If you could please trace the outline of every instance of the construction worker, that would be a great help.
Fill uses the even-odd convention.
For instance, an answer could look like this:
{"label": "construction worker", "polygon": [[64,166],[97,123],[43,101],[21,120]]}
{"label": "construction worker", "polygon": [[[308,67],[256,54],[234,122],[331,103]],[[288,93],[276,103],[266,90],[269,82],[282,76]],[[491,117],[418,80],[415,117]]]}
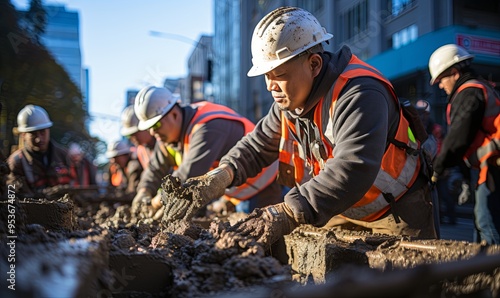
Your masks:
{"label": "construction worker", "polygon": [[137,126],[139,122],[137,117],[134,112],[134,106],[130,105],[125,108],[122,112],[121,117],[121,129],[120,131],[121,135],[129,139],[136,149],[136,154],[139,161],[143,169],[147,169],[149,163],[150,157],[152,154],[156,143],[156,139],[147,131],[143,131],[139,130]]}
{"label": "construction worker", "polygon": [[[254,124],[248,120],[227,107],[204,101],[186,106],[181,106],[167,89],[150,86],[142,89],[135,98],[135,113],[139,120],[138,129],[147,130],[157,139],[157,146],[151,159],[149,167],[144,173],[139,184],[138,194],[134,200],[135,206],[151,206],[155,210],[162,206],[157,192],[161,185],[162,178],[169,173],[183,181],[191,177],[201,175],[217,165],[220,158],[230,150],[243,136],[254,128]],[[275,181],[277,170],[277,162],[265,169],[246,184],[234,189],[230,189],[214,199],[219,198],[236,206],[237,211],[248,212],[257,207],[261,207],[282,201],[280,194],[281,188]],[[157,197],[151,203],[151,197]]]}
{"label": "construction worker", "polygon": [[[473,56],[463,48],[454,44],[447,44],[435,50],[429,59],[429,69],[431,77],[430,84],[434,85],[438,84],[439,88],[444,90],[448,96],[447,116],[448,130],[442,144],[441,150],[434,162],[434,168],[433,181],[437,181],[447,168],[460,165],[463,160],[473,169],[479,169],[479,175],[475,192],[475,204],[474,209],[476,230],[478,230],[480,239],[485,241],[489,244],[500,244],[500,158],[500,130],[498,126],[500,118],[500,100],[499,96],[490,83],[478,77],[471,68]],[[463,190],[458,199],[463,202],[471,195],[469,186],[466,182],[463,186]],[[465,171],[464,176],[470,178],[470,171]]]}
{"label": "construction worker", "polygon": [[72,178],[72,185],[80,187],[87,187],[92,185],[96,185],[96,168],[84,155],[82,149],[79,144],[75,143],[71,143],[68,149],[68,153],[70,161],[70,171]]}
{"label": "construction worker", "polygon": [[335,53],[325,52],[321,43],[333,38],[310,12],[297,7],[281,7],[267,14],[257,25],[254,31],[251,44],[253,66],[247,74],[252,77],[264,74],[267,87],[275,101],[267,115],[259,122],[254,131],[247,135],[222,158],[217,171],[185,181],[181,189],[190,189],[192,185],[199,185],[198,191],[206,197],[199,200],[209,200],[227,186],[239,185],[276,160],[280,161],[278,180],[291,188],[282,203],[254,210],[249,216],[231,228],[245,236],[250,235],[267,247],[301,224],[311,224],[318,227],[337,227],[419,238],[436,238],[431,200],[429,178],[420,173],[423,163],[419,155],[419,145],[403,115],[391,84],[375,69],[358,58],[345,46]]}
{"label": "construction worker", "polygon": [[143,171],[142,167],[136,157],[134,152],[129,144],[127,140],[121,140],[113,142],[109,144],[105,155],[110,161],[110,165],[109,169],[110,175],[110,183],[113,189],[118,192],[117,196],[122,196],[122,201],[131,202],[136,194],[136,190],[139,182],[140,177]]}
{"label": "construction worker", "polygon": [[68,152],[50,138],[50,128],[53,124],[46,111],[42,107],[30,104],[24,107],[17,115],[17,130],[20,134],[20,140],[23,144],[22,148],[17,150],[9,156],[8,161],[10,172],[7,181],[7,185],[16,185],[16,192],[19,196],[43,198],[48,194],[53,187],[63,185],[69,185],[71,182],[70,166],[68,160]]}

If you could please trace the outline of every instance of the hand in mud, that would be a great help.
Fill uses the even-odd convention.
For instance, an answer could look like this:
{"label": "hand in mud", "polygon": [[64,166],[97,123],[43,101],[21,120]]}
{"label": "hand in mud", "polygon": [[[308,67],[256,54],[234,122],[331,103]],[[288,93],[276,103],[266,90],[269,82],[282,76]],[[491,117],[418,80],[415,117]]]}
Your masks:
{"label": "hand in mud", "polygon": [[179,178],[168,175],[164,179],[164,183],[162,184],[161,199],[164,206],[164,215],[162,220],[167,222],[184,219],[188,220],[192,218],[201,206],[202,200],[192,199],[197,196],[192,192],[196,192],[196,189],[186,188],[181,183]]}
{"label": "hand in mud", "polygon": [[136,196],[134,198],[132,202],[131,211],[131,213],[138,217],[146,218],[150,218],[154,215],[154,211],[151,205],[151,199],[152,201],[151,195],[148,194],[150,193],[142,192],[138,192]]}
{"label": "hand in mud", "polygon": [[162,185],[162,201],[165,206],[165,212],[164,221],[169,221],[179,219],[191,219],[199,209],[207,204],[214,199],[221,197],[225,193],[225,189],[232,181],[232,174],[228,168],[217,168],[204,175],[188,179],[185,183],[181,183],[179,178],[167,174]]}
{"label": "hand in mud", "polygon": [[207,206],[207,210],[215,214],[216,215],[227,215],[227,214],[235,211],[235,206],[231,201],[226,199],[223,197],[221,198],[213,201]]}
{"label": "hand in mud", "polygon": [[293,213],[289,207],[284,203],[279,203],[281,204],[272,205],[265,208],[257,208],[246,218],[238,222],[229,229],[246,237],[254,238],[256,242],[261,243],[265,249],[269,249],[271,245],[284,235],[291,233],[299,224],[294,218]]}

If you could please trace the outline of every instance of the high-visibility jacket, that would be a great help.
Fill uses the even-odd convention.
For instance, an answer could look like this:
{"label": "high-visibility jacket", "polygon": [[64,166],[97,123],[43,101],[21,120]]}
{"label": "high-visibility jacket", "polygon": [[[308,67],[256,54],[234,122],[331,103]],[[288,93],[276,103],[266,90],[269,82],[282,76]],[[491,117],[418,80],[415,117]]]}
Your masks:
{"label": "high-visibility jacket", "polygon": [[[75,162],[71,162],[70,169],[70,171],[72,179],[72,185],[75,186],[89,186],[91,183],[91,174],[90,165],[85,162],[87,161],[83,160],[78,164],[80,165],[75,164]],[[80,167],[81,168],[81,172],[79,172]]]}
{"label": "high-visibility jacket", "polygon": [[23,194],[33,194],[45,188],[60,185],[70,184],[72,179],[67,158],[67,151],[51,140],[48,151],[45,155],[49,164],[45,164],[41,161],[35,158],[30,151],[28,151],[26,147],[19,149],[12,154],[8,160],[11,171],[8,181],[15,181],[17,179],[22,177],[26,183],[19,192]]}
{"label": "high-visibility jacket", "polygon": [[[334,158],[333,153],[334,141],[332,136],[325,136],[329,119],[332,119],[335,112],[335,102],[350,79],[363,76],[373,77],[384,83],[390,91],[393,98],[399,107],[399,103],[391,83],[374,68],[352,55],[348,65],[339,76],[327,94],[332,94],[331,98],[322,98],[316,106],[314,112],[314,119],[316,139],[315,144],[302,144],[302,146],[310,146],[312,154],[308,155],[305,160],[299,149],[300,145],[292,135],[297,136],[295,123],[282,112],[282,134],[280,144],[279,161],[294,166],[295,174],[295,182],[299,185],[321,172],[327,159]],[[404,117],[401,109],[399,111],[400,120],[394,139],[388,139],[388,144],[381,163],[380,170],[372,186],[364,196],[355,204],[341,214],[348,218],[366,221],[373,221],[379,218],[390,209],[390,205],[402,197],[417,178],[420,168],[420,161],[417,154],[409,154],[420,149],[420,142],[415,139],[407,121]],[[325,120],[322,115],[329,115]],[[305,170],[310,168],[310,175]],[[328,108],[329,112],[323,110]],[[315,151],[320,153],[314,155]]]}
{"label": "high-visibility jacket", "polygon": [[450,126],[451,122],[451,105],[453,101],[460,92],[467,88],[478,88],[482,90],[485,101],[485,112],[481,123],[481,127],[478,131],[471,145],[465,154],[464,159],[469,166],[473,168],[480,169],[478,180],[478,185],[486,182],[488,169],[488,160],[492,157],[498,157],[500,154],[500,99],[498,93],[488,84],[478,80],[474,79],[466,82],[459,87],[447,105],[447,121]]}
{"label": "high-visibility jacket", "polygon": [[115,163],[111,163],[109,167],[110,181],[112,186],[116,187],[117,188],[125,188],[126,184],[126,178],[125,180],[123,169],[121,169],[119,165]]}
{"label": "high-visibility jacket", "polygon": [[[193,104],[198,107],[196,112],[189,124],[185,134],[183,148],[184,155],[189,150],[189,146],[191,135],[203,124],[214,119],[224,119],[237,121],[243,124],[245,131],[245,135],[252,131],[255,126],[251,121],[240,115],[231,109],[225,106],[205,101]],[[254,196],[274,181],[277,175],[278,163],[276,162],[271,165],[263,169],[257,176],[250,178],[243,184],[237,187],[233,187],[226,190],[225,197],[229,200],[236,204],[243,200],[246,200]],[[217,160],[212,166],[213,169],[218,166],[219,161]]]}

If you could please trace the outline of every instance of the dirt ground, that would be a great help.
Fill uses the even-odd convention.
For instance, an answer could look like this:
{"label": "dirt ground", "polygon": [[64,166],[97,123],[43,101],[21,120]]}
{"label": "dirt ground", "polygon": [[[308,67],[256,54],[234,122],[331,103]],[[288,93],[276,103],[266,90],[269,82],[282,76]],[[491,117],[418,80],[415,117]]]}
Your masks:
{"label": "dirt ground", "polygon": [[[20,271],[19,279],[31,280],[33,276],[50,276],[52,272],[61,272],[61,261],[49,261],[55,256],[42,252],[52,250],[82,270],[82,275],[65,274],[66,279],[78,284],[87,285],[81,294],[92,293],[107,297],[324,297],[337,292],[336,297],[395,297],[393,293],[400,293],[399,297],[497,297],[500,289],[500,249],[496,246],[486,246],[475,243],[435,240],[419,241],[398,237],[372,234],[364,232],[322,230],[311,226],[301,226],[285,238],[290,264],[281,264],[252,239],[233,233],[229,226],[245,215],[234,213],[222,215],[210,214],[205,217],[181,218],[167,222],[160,220],[142,219],[130,214],[130,205],[107,202],[75,206],[67,196],[55,202],[44,202],[40,205],[58,206],[57,211],[43,220],[56,222],[69,217],[71,224],[54,225],[50,228],[31,222],[25,211],[19,213],[18,230],[19,254],[29,262],[19,263],[26,268]],[[30,286],[20,287],[28,297],[40,289],[35,282]],[[2,245],[0,265],[3,271],[8,250]],[[5,224],[0,224],[0,236],[3,244],[7,242]],[[2,223],[6,222],[5,205],[0,204]],[[24,203],[18,202],[18,210],[25,210]],[[72,210],[72,216],[68,217],[68,208]],[[29,205],[36,210],[38,205]]]}

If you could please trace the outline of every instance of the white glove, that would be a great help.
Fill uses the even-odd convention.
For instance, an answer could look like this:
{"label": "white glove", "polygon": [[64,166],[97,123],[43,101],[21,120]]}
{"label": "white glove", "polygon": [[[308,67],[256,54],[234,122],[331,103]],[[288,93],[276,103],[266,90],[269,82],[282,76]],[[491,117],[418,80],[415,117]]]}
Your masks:
{"label": "white glove", "polygon": [[465,182],[462,182],[462,190],[458,197],[458,205],[462,205],[468,201],[470,199],[471,195],[469,184]]}

